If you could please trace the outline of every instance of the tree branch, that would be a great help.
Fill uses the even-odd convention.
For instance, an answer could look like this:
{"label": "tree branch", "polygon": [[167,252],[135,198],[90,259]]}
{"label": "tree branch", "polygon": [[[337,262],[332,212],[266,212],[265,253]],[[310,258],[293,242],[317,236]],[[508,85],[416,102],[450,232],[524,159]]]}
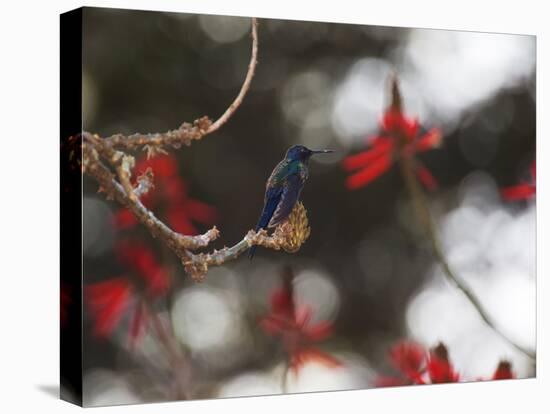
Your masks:
{"label": "tree branch", "polygon": [[214,123],[210,125],[206,132],[208,134],[217,131],[222,125],[226,123],[236,110],[241,104],[248,90],[249,90],[252,79],[255,73],[255,69],[257,62],[258,41],[257,30],[257,19],[252,17],[252,28],[251,32],[252,40],[252,47],[251,56],[246,77],[239,93],[233,102],[221,116]]}
{"label": "tree branch", "polygon": [[155,155],[156,152],[162,152],[162,146],[170,146],[177,149],[182,145],[190,146],[192,141],[202,139],[203,137],[216,131],[229,120],[236,111],[243,101],[249,89],[254,76],[257,63],[258,44],[257,25],[257,18],[252,18],[251,29],[252,45],[251,56],[246,75],[238,95],[222,115],[214,123],[206,116],[195,120],[192,124],[184,123],[177,129],[168,131],[164,133],[154,133],[144,134],[138,133],[127,136],[119,133],[103,139],[105,142],[114,147],[128,149],[135,149],[142,146],[148,153],[148,156]]}
{"label": "tree branch", "polygon": [[242,240],[230,248],[226,247],[220,250],[215,250],[211,253],[191,254],[188,260],[182,260],[186,270],[194,279],[200,281],[205,277],[209,266],[218,266],[224,263],[235,259],[254,245],[261,246],[275,250],[284,250],[289,253],[293,253],[297,251],[310,235],[310,228],[308,222],[306,209],[300,201],[294,207],[291,213],[286,221],[278,225],[272,235],[268,235],[266,230],[261,230],[257,232],[251,229]]}
{"label": "tree branch", "polygon": [[[287,220],[276,228],[270,237],[264,229],[257,232],[250,230],[242,240],[230,248],[225,248],[208,253],[192,253],[191,251],[208,246],[210,242],[219,237],[219,232],[215,226],[204,234],[195,236],[183,235],[173,231],[142,204],[131,185],[133,198],[129,194],[121,183],[116,181],[115,176],[100,160],[98,152],[103,152],[108,159],[113,159],[113,148],[103,148],[99,151],[84,142],[83,146],[84,158],[83,167],[86,173],[92,176],[100,185],[100,190],[105,193],[109,199],[113,199],[129,209],[144,226],[148,229],[152,236],[161,240],[175,253],[182,262],[186,271],[194,280],[199,281],[203,280],[210,266],[219,266],[238,257],[252,246],[257,245],[276,250],[282,249],[288,252],[296,252],[309,236],[310,232],[306,210],[302,203],[297,203]],[[85,134],[83,138],[94,142],[95,137]],[[148,186],[152,186],[152,172],[149,171],[149,181]]]}
{"label": "tree branch", "polygon": [[85,172],[92,176],[100,185],[100,190],[106,193],[109,199],[114,199],[132,212],[140,222],[148,228],[153,237],[161,239],[173,250],[181,260],[189,258],[189,249],[196,249],[205,247],[219,236],[219,231],[214,227],[204,234],[196,236],[183,235],[173,231],[142,204],[138,197],[132,198],[129,196],[122,185],[116,181],[114,174],[107,168],[99,158],[98,153],[95,147],[91,147],[84,143],[83,148],[83,157],[84,161],[83,165]]}
{"label": "tree branch", "polygon": [[106,193],[108,198],[113,199],[129,209],[136,217],[150,232],[152,236],[161,240],[175,253],[182,262],[187,273],[196,281],[203,281],[210,266],[218,266],[235,259],[251,247],[257,245],[276,250],[284,250],[290,252],[297,251],[310,234],[306,210],[302,203],[297,203],[287,221],[278,226],[270,237],[264,229],[257,232],[250,230],[244,238],[232,247],[215,250],[211,253],[201,253],[195,254],[190,251],[208,246],[210,242],[219,237],[219,232],[215,226],[204,234],[195,236],[182,235],[172,230],[143,205],[137,196],[133,200],[121,184],[116,181],[115,176],[101,161],[95,149],[86,145],[82,145],[86,160],[84,164],[85,171],[99,182],[101,191]]}
{"label": "tree branch", "polygon": [[[100,191],[105,192],[108,199],[114,199],[132,212],[141,224],[147,228],[153,237],[160,239],[178,256],[187,272],[197,281],[203,280],[210,266],[216,266],[235,259],[252,246],[257,245],[278,250],[283,249],[290,252],[296,252],[309,235],[309,228],[305,209],[301,203],[296,206],[288,221],[277,228],[271,237],[264,230],[257,232],[252,230],[239,242],[232,247],[214,251],[210,253],[192,253],[197,249],[207,247],[209,243],[219,237],[219,232],[215,226],[204,234],[195,236],[183,235],[174,231],[144,206],[139,199],[153,187],[153,172],[150,168],[136,180],[136,185],[132,185],[132,170],[135,164],[135,159],[121,150],[141,147],[148,152],[148,157],[164,152],[163,145],[178,148],[182,145],[190,145],[193,140],[199,140],[206,135],[216,131],[228,121],[242,103],[250,87],[256,69],[258,48],[257,20],[253,17],[251,31],[252,43],[251,56],[246,76],[238,94],[226,111],[213,124],[207,116],[196,120],[192,124],[184,123],[177,129],[164,133],[123,135],[116,134],[106,138],[87,132],[82,132],[82,170],[96,180],[100,185]],[[110,170],[109,166],[115,171],[116,175]]]}

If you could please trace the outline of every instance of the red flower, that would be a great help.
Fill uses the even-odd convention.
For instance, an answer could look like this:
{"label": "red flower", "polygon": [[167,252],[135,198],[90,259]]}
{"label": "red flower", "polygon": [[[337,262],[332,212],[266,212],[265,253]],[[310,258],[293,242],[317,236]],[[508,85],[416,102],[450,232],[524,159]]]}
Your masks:
{"label": "red flower", "polygon": [[494,373],[492,379],[495,380],[510,379],[514,379],[515,375],[512,371],[511,363],[509,361],[503,360],[502,360],[497,367],[497,368]]}
{"label": "red flower", "polygon": [[152,297],[160,297],[167,293],[170,286],[170,276],[166,269],[161,266],[157,261],[152,251],[142,244],[127,242],[119,242],[115,248],[115,252],[119,261],[137,274],[141,278],[145,285],[148,294]]}
{"label": "red flower", "polygon": [[[421,384],[454,383],[459,382],[461,378],[454,368],[449,358],[446,346],[442,342],[427,352],[421,345],[411,341],[402,341],[392,347],[389,353],[390,360],[392,364],[399,372],[400,376],[382,376],[377,379],[376,383],[376,387],[398,386],[402,385]],[[508,361],[501,361],[498,366],[491,379],[495,380],[500,379],[508,379],[515,378],[515,374],[512,372],[511,365]],[[483,378],[478,378],[478,380],[483,380]]]}
{"label": "red flower", "polygon": [[295,308],[291,278],[286,278],[282,288],[275,290],[271,296],[271,312],[260,320],[259,325],[268,334],[280,337],[284,348],[289,358],[289,366],[296,373],[305,362],[316,361],[330,367],[337,367],[341,365],[339,360],[311,345],[332,336],[332,323],[325,321],[314,324],[310,323],[312,312],[310,306],[304,306],[298,309]]}
{"label": "red flower", "polygon": [[[163,213],[171,227],[178,232],[191,235],[197,233],[194,223],[209,225],[215,222],[217,214],[216,209],[205,203],[189,197],[187,185],[178,174],[176,161],[174,157],[169,155],[162,155],[148,159],[144,159],[137,163],[135,168],[136,176],[142,175],[150,167],[158,179],[155,184],[155,189],[150,191],[141,198],[144,205],[151,209],[163,208]],[[137,223],[135,216],[126,208],[122,208],[115,215],[115,224],[120,229],[126,229],[134,227]]]}
{"label": "red flower", "polygon": [[85,300],[94,319],[94,333],[100,337],[108,336],[118,324],[133,299],[133,287],[129,281],[122,277],[100,282],[84,287]]}
{"label": "red flower", "polygon": [[426,352],[422,346],[412,341],[404,341],[395,345],[390,351],[390,359],[395,368],[401,372],[409,380],[414,382],[423,383],[421,376],[425,364]]}
{"label": "red flower", "polygon": [[459,382],[459,376],[450,362],[448,356],[447,348],[441,343],[431,350],[427,352],[420,344],[410,341],[402,341],[397,344],[391,349],[389,354],[391,363],[399,372],[401,376],[395,377],[382,376],[375,382],[378,387],[417,384]]}
{"label": "red flower", "polygon": [[457,372],[456,373],[449,359],[447,348],[441,342],[437,346],[430,351],[427,366],[427,371],[432,384],[441,383],[448,383],[459,382],[459,376]]}
{"label": "red flower", "polygon": [[509,201],[514,201],[528,199],[533,198],[536,194],[536,159],[531,164],[530,168],[531,182],[522,183],[514,186],[506,187],[501,190],[501,194],[503,198]]}
{"label": "red flower", "polygon": [[381,134],[370,138],[371,149],[346,157],[343,162],[344,169],[355,173],[346,180],[347,189],[353,190],[365,186],[384,173],[389,170],[395,160],[401,157],[407,157],[411,158],[418,178],[427,189],[433,189],[437,188],[437,183],[431,172],[413,157],[416,153],[426,151],[438,146],[441,142],[441,133],[439,129],[433,129],[424,133],[420,133],[420,125],[417,119],[408,117],[402,112],[400,95],[397,82],[394,78],[392,85],[392,103],[385,113],[381,122]]}
{"label": "red flower", "polygon": [[108,337],[122,321],[125,315],[129,317],[128,339],[130,347],[134,346],[141,337],[148,322],[149,301],[165,296],[170,286],[170,280],[168,272],[157,262],[152,252],[143,245],[123,242],[115,248],[119,261],[124,264],[140,278],[133,279],[123,276],[85,286],[84,291],[85,300],[94,322],[94,334],[99,337]]}

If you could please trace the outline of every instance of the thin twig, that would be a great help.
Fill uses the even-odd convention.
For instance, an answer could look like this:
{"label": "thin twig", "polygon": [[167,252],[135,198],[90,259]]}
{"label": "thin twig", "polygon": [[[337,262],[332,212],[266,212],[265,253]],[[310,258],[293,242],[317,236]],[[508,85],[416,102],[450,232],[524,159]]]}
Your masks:
{"label": "thin twig", "polygon": [[284,394],[288,393],[288,382],[289,364],[287,361],[285,361],[281,379],[281,389]]}
{"label": "thin twig", "polygon": [[208,128],[212,125],[212,121],[208,117],[204,116],[190,123],[184,122],[179,128],[162,133],[149,133],[147,134],[137,133],[130,135],[117,134],[104,138],[104,141],[116,148],[131,149],[135,149],[142,146],[147,152],[148,157],[154,156],[157,152],[166,152],[161,148],[164,146],[171,146],[177,150],[182,145],[189,146],[195,140],[199,140],[204,137],[207,133]]}
{"label": "thin twig", "polygon": [[250,59],[247,72],[239,93],[223,114],[214,123],[207,117],[203,117],[196,120],[192,123],[184,123],[177,129],[161,133],[144,134],[138,133],[127,136],[119,133],[103,139],[105,142],[114,147],[120,148],[131,149],[142,147],[148,151],[148,155],[154,155],[154,152],[161,151],[163,146],[170,146],[177,148],[182,145],[190,146],[192,141],[202,139],[203,137],[216,131],[230,119],[242,103],[249,89],[254,76],[257,63],[258,48],[257,19],[252,17],[251,29],[252,45]]}
{"label": "thin twig", "polygon": [[190,393],[188,388],[190,375],[190,367],[188,361],[185,360],[182,350],[178,345],[177,341],[171,330],[167,330],[165,325],[153,308],[151,301],[147,299],[145,299],[148,306],[150,318],[157,335],[157,338],[164,348],[168,355],[169,360],[172,367],[176,385],[176,393],[175,397],[179,399],[190,399]]}
{"label": "thin twig", "polygon": [[211,124],[206,132],[208,134],[214,132],[219,129],[222,125],[226,123],[236,110],[241,104],[246,94],[250,87],[251,82],[254,75],[257,62],[258,43],[257,26],[257,19],[252,17],[252,28],[251,32],[252,40],[252,47],[251,56],[246,77],[242,85],[239,93],[233,102],[221,116],[212,124]]}

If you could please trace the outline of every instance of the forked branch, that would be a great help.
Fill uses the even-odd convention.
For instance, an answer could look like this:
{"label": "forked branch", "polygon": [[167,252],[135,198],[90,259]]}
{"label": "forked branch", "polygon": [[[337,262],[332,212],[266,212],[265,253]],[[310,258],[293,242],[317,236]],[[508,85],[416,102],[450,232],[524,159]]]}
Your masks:
{"label": "forked branch", "polygon": [[257,232],[250,230],[243,239],[232,247],[215,250],[210,253],[194,253],[193,251],[207,246],[211,242],[219,237],[219,232],[215,226],[204,234],[193,236],[183,235],[172,230],[144,206],[137,195],[139,188],[153,186],[151,170],[138,178],[138,186],[132,189],[133,199],[122,185],[117,181],[115,175],[106,167],[93,147],[84,145],[84,170],[100,184],[100,190],[106,194],[108,199],[114,199],[132,212],[138,220],[142,224],[148,229],[152,236],[159,239],[175,253],[181,261],[186,271],[194,280],[199,281],[203,280],[210,266],[218,266],[235,259],[245,252],[252,246],[256,245],[277,250],[283,249],[288,252],[296,252],[310,235],[306,209],[301,203],[297,203],[287,221],[278,226],[272,235],[268,235],[264,229]]}
{"label": "forked branch", "polygon": [[163,133],[123,135],[117,134],[106,138],[87,132],[82,132],[82,169],[99,183],[101,191],[106,193],[107,197],[115,200],[131,211],[140,223],[148,229],[152,236],[162,241],[178,256],[187,272],[195,280],[199,281],[204,278],[210,266],[216,266],[235,259],[252,246],[258,245],[277,250],[283,249],[289,252],[296,252],[309,235],[309,229],[306,211],[301,202],[296,206],[288,220],[277,228],[271,236],[264,230],[257,232],[250,230],[242,240],[232,247],[214,251],[210,253],[196,253],[192,251],[209,246],[211,242],[219,237],[219,232],[215,226],[202,235],[191,236],[175,232],[145,207],[139,198],[153,189],[153,171],[149,169],[132,183],[132,173],[135,163],[134,157],[123,151],[141,148],[147,151],[148,158],[164,151],[166,145],[177,149],[182,145],[189,145],[195,140],[199,140],[208,134],[216,131],[228,121],[242,103],[250,87],[256,69],[258,48],[257,21],[253,17],[251,30],[252,42],[251,56],[246,76],[238,94],[226,111],[213,124],[207,116],[190,123],[184,123],[177,129]]}

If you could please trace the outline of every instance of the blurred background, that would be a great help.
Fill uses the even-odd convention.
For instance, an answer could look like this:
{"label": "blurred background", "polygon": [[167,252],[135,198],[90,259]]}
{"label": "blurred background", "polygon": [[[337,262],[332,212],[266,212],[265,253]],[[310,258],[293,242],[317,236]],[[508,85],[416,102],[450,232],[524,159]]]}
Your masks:
{"label": "blurred background", "polygon": [[[133,272],[114,253],[120,243],[139,240],[169,274],[174,286],[160,311],[172,323],[175,335],[194,366],[195,397],[204,398],[281,393],[282,356],[274,340],[258,329],[257,319],[269,311],[269,296],[280,283],[282,267],[290,264],[296,273],[295,301],[312,307],[314,321],[332,321],[335,333],[319,346],[344,363],[338,370],[310,363],[288,381],[288,392],[294,392],[372,387],[378,374],[392,372],[386,353],[400,338],[412,338],[430,348],[443,340],[457,369],[465,379],[490,378],[499,360],[509,359],[518,378],[535,376],[535,364],[488,329],[463,295],[447,283],[412,218],[411,209],[397,166],[365,188],[353,191],[346,189],[342,158],[366,148],[367,138],[376,133],[386,104],[387,78],[392,69],[400,78],[407,113],[418,118],[426,128],[437,127],[443,131],[443,146],[420,156],[441,186],[428,197],[449,262],[485,305],[504,333],[527,349],[535,349],[535,201],[503,201],[498,190],[530,179],[528,169],[535,156],[535,37],[529,36],[259,19],[259,60],[252,86],[240,108],[220,131],[189,147],[169,151],[177,167],[163,177],[155,169],[156,199],[149,202],[154,212],[181,232],[203,232],[215,224],[222,234],[212,247],[236,244],[255,225],[262,207],[266,179],[291,144],[334,149],[336,153],[311,160],[310,177],[302,194],[312,230],[310,238],[295,255],[260,248],[252,262],[243,257],[211,271],[201,285],[192,282],[174,256],[131,220],[118,205],[97,192],[97,183],[84,177],[84,284],[94,284]],[[84,12],[83,77],[84,129],[105,136],[116,133],[163,132],[205,115],[215,120],[233,100],[242,84],[250,57],[250,18],[86,8]],[[130,321],[124,319],[111,338],[98,338],[93,329],[94,319],[86,315],[84,338],[85,401],[88,406],[162,400],[166,365],[158,354],[158,345],[146,334],[137,349],[129,350],[123,333]],[[146,153],[135,153],[139,161]]]}

